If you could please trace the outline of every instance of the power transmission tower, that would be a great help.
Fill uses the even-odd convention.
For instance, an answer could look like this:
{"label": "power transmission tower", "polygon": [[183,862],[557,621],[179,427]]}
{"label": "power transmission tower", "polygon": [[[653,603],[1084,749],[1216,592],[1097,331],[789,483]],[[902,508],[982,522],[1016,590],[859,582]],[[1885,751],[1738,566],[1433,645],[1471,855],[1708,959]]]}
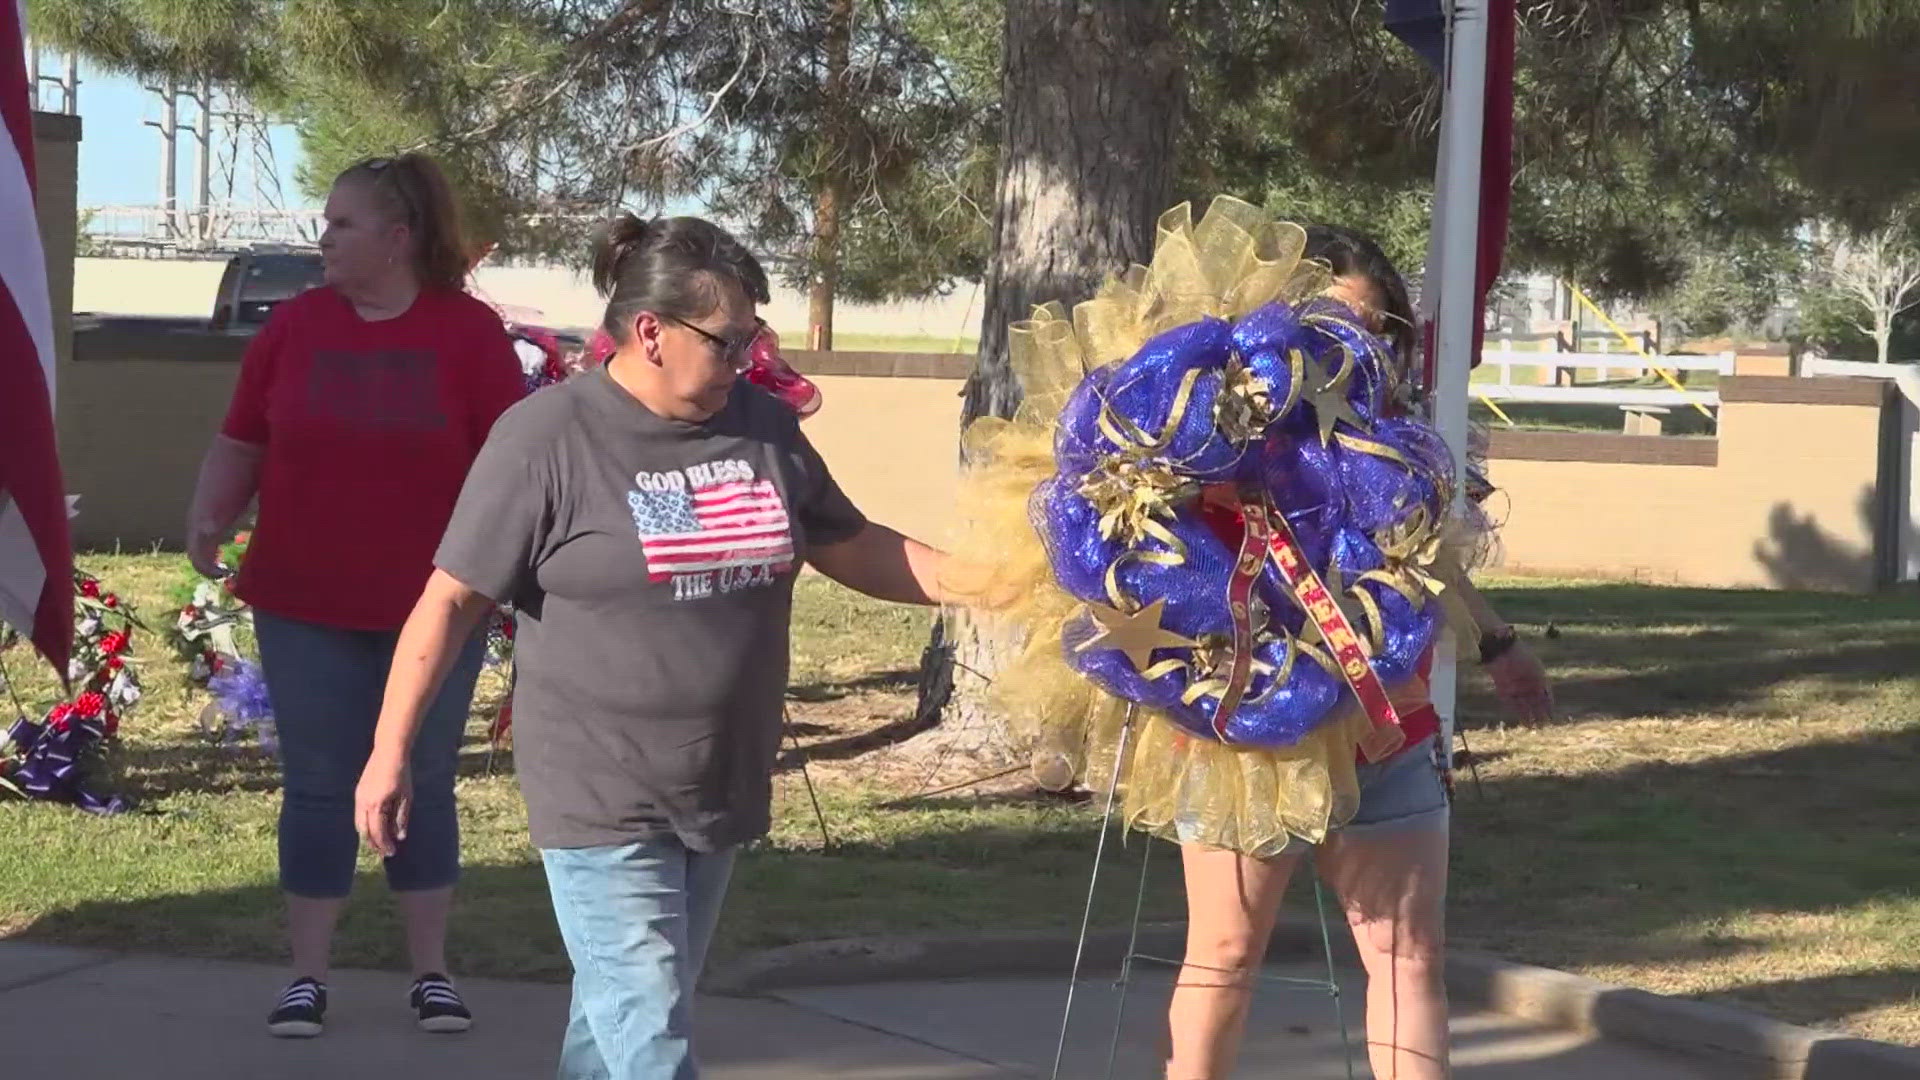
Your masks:
{"label": "power transmission tower", "polygon": [[[56,74],[42,74],[40,50],[30,38],[24,43],[27,60],[31,108],[36,111],[57,112],[69,115],[78,115],[77,96],[81,81],[78,70],[77,54],[69,52],[64,56],[62,70]],[[58,88],[57,95],[44,90],[49,86]],[[60,106],[57,110],[50,106],[57,96]]]}

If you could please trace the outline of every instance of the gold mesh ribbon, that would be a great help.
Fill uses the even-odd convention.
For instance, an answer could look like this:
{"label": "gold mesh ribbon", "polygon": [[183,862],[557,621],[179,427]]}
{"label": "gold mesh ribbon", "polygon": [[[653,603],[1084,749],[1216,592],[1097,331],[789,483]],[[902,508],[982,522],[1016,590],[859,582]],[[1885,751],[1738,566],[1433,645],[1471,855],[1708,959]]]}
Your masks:
{"label": "gold mesh ribbon", "polygon": [[[1053,787],[1075,780],[1103,787],[1112,769],[1127,705],[1084,679],[1066,663],[1061,635],[1083,606],[1054,583],[1043,542],[1029,518],[1029,500],[1039,484],[1055,473],[1053,446],[1057,417],[1069,396],[1091,369],[1129,357],[1154,335],[1204,317],[1237,318],[1273,301],[1297,303],[1324,291],[1332,281],[1325,265],[1303,260],[1305,231],[1241,200],[1222,197],[1195,223],[1189,203],[1161,215],[1153,261],[1110,278],[1093,298],[1067,310],[1059,304],[1046,304],[1010,328],[1010,361],[1025,398],[1013,420],[978,420],[964,436],[969,466],[962,479],[950,590],[971,599],[999,636],[1019,644],[1012,659],[996,674],[991,702],[1013,737],[1033,754],[1035,775]],[[1294,835],[1316,842],[1350,818],[1357,804],[1356,747],[1369,725],[1357,708],[1330,719],[1295,746],[1280,750],[1246,750],[1187,735],[1167,717],[1144,710],[1120,773],[1128,822],[1159,835],[1257,854],[1272,853]],[[1137,500],[1150,509],[1129,514],[1126,527],[1149,533],[1156,504],[1148,491]]]}

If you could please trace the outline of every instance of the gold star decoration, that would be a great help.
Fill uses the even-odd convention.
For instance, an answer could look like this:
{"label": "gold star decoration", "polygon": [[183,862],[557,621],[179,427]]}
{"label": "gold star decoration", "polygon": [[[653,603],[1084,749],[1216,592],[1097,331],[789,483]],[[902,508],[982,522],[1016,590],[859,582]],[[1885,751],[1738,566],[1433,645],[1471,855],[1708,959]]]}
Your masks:
{"label": "gold star decoration", "polygon": [[1232,443],[1240,445],[1259,437],[1276,416],[1270,385],[1245,366],[1236,355],[1229,361],[1222,374],[1221,387],[1215,402],[1215,423],[1220,432]]}
{"label": "gold star decoration", "polygon": [[1164,596],[1131,613],[1103,605],[1087,604],[1085,609],[1099,626],[1098,633],[1077,648],[1082,652],[1098,649],[1119,651],[1124,654],[1138,671],[1146,671],[1151,664],[1151,654],[1155,649],[1191,647],[1196,644],[1193,640],[1166,629],[1160,623],[1166,602]]}
{"label": "gold star decoration", "polygon": [[1326,382],[1317,388],[1308,390],[1303,397],[1314,407],[1323,446],[1330,443],[1337,423],[1343,420],[1358,431],[1367,432],[1365,424],[1354,410],[1346,394],[1356,365],[1350,361],[1341,365],[1337,373],[1329,374]]}

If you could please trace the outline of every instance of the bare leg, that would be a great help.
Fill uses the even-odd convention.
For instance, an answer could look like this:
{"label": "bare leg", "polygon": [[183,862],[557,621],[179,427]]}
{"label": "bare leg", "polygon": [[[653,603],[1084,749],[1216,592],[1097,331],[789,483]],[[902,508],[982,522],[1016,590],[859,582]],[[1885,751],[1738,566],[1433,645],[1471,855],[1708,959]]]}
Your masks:
{"label": "bare leg", "polygon": [[415,975],[448,973],[445,946],[453,889],[449,886],[435,889],[395,892],[395,900],[402,914],[410,959]]}
{"label": "bare leg", "polygon": [[1368,980],[1366,1017],[1369,1057],[1376,1080],[1444,1080],[1449,1076],[1447,1002],[1444,978],[1444,916],[1449,832],[1444,818],[1400,830],[1336,834],[1321,848],[1319,870],[1341,897]]}
{"label": "bare leg", "polygon": [[1223,1080],[1233,1068],[1250,1000],[1253,979],[1261,963],[1277,914],[1278,906],[1298,857],[1285,856],[1265,862],[1227,850],[1187,844],[1182,845],[1188,912],[1188,934],[1184,964],[1175,987],[1169,1013],[1171,1049],[1167,1072],[1168,1080]]}
{"label": "bare leg", "polygon": [[336,922],[346,902],[345,898],[317,899],[286,894],[294,978],[311,977],[325,984],[329,975],[331,943]]}

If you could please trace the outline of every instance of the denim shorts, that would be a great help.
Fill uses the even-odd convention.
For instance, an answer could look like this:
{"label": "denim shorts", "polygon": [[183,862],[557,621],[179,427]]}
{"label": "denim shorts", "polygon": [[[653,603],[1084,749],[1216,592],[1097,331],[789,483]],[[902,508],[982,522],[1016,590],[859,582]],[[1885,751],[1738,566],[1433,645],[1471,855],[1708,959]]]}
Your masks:
{"label": "denim shorts", "polygon": [[[1357,769],[1359,805],[1352,819],[1333,833],[1354,835],[1414,828],[1446,827],[1450,814],[1450,805],[1437,757],[1438,735],[1433,735],[1381,762],[1360,764]],[[1290,838],[1252,853],[1257,859],[1302,853],[1314,846],[1297,837]],[[1183,842],[1198,838],[1190,822],[1176,822],[1176,833]]]}

